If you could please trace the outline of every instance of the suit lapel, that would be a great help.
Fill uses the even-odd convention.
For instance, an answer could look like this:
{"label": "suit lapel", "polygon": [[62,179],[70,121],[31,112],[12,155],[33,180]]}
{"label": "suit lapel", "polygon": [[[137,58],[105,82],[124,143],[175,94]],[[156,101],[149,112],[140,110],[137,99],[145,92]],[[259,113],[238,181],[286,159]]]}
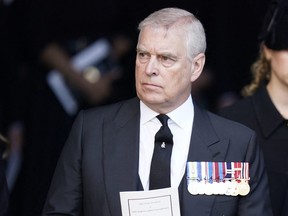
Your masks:
{"label": "suit lapel", "polygon": [[191,140],[190,148],[188,158],[195,161],[224,161],[227,151],[229,140],[220,140],[216,132],[212,122],[214,117],[217,118],[212,114],[209,116],[207,111],[203,110],[196,106],[195,107],[195,114],[192,133]]}
{"label": "suit lapel", "polygon": [[139,100],[135,99],[123,105],[116,116],[112,121],[108,121],[104,123],[104,137],[103,143],[105,144],[104,149],[104,180],[106,184],[106,188],[108,199],[109,208],[111,211],[111,215],[119,215],[121,211],[119,191],[133,191],[137,190],[139,177],[138,176],[139,145],[139,121],[140,117],[139,104]]}
{"label": "suit lapel", "polygon": [[[192,133],[190,147],[188,157],[188,161],[224,161],[228,146],[229,140],[219,140],[217,135],[208,116],[207,112],[195,106],[195,114]],[[187,178],[186,180],[187,173],[185,172],[183,179],[179,188],[179,192],[181,207],[181,216],[187,216],[191,215],[191,211],[195,212],[195,215],[210,215],[211,210],[214,202],[215,196],[199,195],[192,195],[188,192],[187,187]]]}

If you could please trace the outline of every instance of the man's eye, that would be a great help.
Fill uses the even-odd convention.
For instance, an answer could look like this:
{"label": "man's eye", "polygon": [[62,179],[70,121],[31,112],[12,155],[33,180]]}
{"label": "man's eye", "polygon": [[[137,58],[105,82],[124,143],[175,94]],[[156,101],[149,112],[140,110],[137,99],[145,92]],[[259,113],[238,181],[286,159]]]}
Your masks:
{"label": "man's eye", "polygon": [[144,52],[138,52],[138,57],[143,58],[148,57],[148,54]]}
{"label": "man's eye", "polygon": [[138,52],[138,58],[141,62],[145,62],[150,59],[150,55],[148,53],[142,52]]}
{"label": "man's eye", "polygon": [[169,57],[163,56],[162,55],[162,60],[165,61],[171,60]]}
{"label": "man's eye", "polygon": [[138,53],[139,57],[144,57],[145,55],[145,53],[140,52]]}
{"label": "man's eye", "polygon": [[176,61],[176,60],[170,57],[166,56],[161,56],[160,60],[161,60],[162,65],[166,67],[172,66]]}

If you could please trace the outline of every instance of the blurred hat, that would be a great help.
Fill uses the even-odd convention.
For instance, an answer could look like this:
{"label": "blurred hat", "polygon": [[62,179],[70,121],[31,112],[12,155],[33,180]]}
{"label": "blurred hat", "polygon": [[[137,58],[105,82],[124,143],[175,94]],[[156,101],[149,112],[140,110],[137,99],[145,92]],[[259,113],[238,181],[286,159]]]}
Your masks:
{"label": "blurred hat", "polygon": [[259,38],[261,42],[263,41],[266,46],[271,49],[276,50],[283,50],[288,49],[288,0],[272,0],[269,7],[265,17],[264,20],[262,30],[260,36],[259,34]]}

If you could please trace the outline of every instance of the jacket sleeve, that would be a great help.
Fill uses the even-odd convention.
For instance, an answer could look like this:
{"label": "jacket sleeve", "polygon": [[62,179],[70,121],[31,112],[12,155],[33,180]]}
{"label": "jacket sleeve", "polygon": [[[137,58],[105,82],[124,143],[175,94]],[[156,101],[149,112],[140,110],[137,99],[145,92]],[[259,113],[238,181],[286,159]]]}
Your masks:
{"label": "jacket sleeve", "polygon": [[76,216],[82,215],[82,179],[81,175],[82,153],[81,139],[82,135],[83,120],[83,116],[82,112],[80,112],[74,123],[68,138],[65,144],[58,162],[55,171],[50,187],[42,214],[42,216],[52,215],[55,216],[59,215]]}
{"label": "jacket sleeve", "polygon": [[249,166],[250,174],[250,191],[248,195],[241,197],[239,202],[238,209],[238,215],[244,216],[251,215],[272,216],[272,212],[270,202],[267,174],[266,175],[265,165],[261,148],[257,141],[255,134],[254,133],[251,137],[248,147],[246,157],[246,161],[249,161],[250,167]]}

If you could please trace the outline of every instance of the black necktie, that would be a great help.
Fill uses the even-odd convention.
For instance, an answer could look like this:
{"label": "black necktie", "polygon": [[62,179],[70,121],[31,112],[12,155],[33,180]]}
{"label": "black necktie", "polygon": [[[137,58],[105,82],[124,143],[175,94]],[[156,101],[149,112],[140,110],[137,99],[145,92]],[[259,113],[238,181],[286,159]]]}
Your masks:
{"label": "black necktie", "polygon": [[156,117],[161,121],[162,125],[158,132],[156,133],[155,138],[155,142],[153,155],[151,163],[150,176],[150,185],[149,190],[156,189],[171,187],[170,176],[170,167],[171,156],[173,144],[173,136],[168,126],[167,122],[169,118],[167,115],[161,114]]}

